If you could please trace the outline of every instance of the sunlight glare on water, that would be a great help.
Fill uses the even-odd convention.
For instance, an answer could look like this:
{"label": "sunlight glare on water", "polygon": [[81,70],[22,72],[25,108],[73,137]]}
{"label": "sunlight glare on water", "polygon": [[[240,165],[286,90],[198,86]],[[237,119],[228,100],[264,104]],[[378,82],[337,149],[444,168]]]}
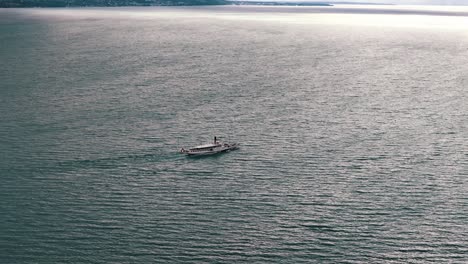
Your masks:
{"label": "sunlight glare on water", "polygon": [[[39,10],[31,12],[43,16],[75,17],[86,18],[106,17],[123,19],[130,18],[150,19],[155,18],[180,18],[193,19],[200,18],[239,20],[267,21],[275,23],[314,24],[323,25],[337,25],[383,27],[434,28],[444,30],[466,30],[468,26],[468,7],[438,6],[372,6],[350,5],[339,5],[335,7],[287,7],[286,11],[283,7],[266,7],[268,11],[255,12],[255,8],[250,6],[241,6],[236,10],[228,9],[231,7],[219,7],[217,12],[206,12],[202,9],[196,8],[191,9],[164,7],[156,10],[149,8],[134,8],[137,10],[130,10],[126,8],[110,8],[106,10],[90,8],[80,9]],[[437,14],[437,20],[432,16],[426,14]],[[308,8],[313,12],[307,12]]]}

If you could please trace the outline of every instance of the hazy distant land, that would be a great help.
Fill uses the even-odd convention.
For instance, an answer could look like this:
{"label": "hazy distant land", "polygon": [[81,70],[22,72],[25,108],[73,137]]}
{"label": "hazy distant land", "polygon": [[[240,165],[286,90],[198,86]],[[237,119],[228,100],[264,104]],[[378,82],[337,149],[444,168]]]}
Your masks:
{"label": "hazy distant land", "polygon": [[335,4],[349,4],[372,5],[389,5],[384,3],[379,4],[363,2],[355,3],[357,2],[335,2],[331,3],[326,1],[322,2],[308,1],[267,1],[245,0],[236,1],[228,0],[0,0],[0,8],[31,7],[69,7],[92,6],[100,7],[113,6],[170,6],[205,5],[226,5],[230,4],[241,5],[246,5],[291,6],[332,6]]}
{"label": "hazy distant land", "polygon": [[224,0],[2,0],[0,3],[0,7],[8,8],[17,7],[68,7],[91,6],[103,7],[108,6],[173,6],[196,5],[223,5],[228,3]]}
{"label": "hazy distant land", "polygon": [[247,0],[245,1],[227,1],[231,4],[242,5],[265,5],[272,6],[270,5],[279,6],[332,6],[334,5],[329,3],[323,2],[313,2],[297,1],[293,2],[275,1],[255,1]]}

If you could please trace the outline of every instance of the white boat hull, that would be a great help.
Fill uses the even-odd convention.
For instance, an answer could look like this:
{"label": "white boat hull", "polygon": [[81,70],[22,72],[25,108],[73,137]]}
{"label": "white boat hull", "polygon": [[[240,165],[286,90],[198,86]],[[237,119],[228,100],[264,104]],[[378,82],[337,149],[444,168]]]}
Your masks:
{"label": "white boat hull", "polygon": [[202,150],[192,149],[186,150],[182,149],[180,153],[185,154],[189,156],[201,156],[212,155],[237,149],[239,148],[239,144],[226,144],[218,146],[206,150]]}

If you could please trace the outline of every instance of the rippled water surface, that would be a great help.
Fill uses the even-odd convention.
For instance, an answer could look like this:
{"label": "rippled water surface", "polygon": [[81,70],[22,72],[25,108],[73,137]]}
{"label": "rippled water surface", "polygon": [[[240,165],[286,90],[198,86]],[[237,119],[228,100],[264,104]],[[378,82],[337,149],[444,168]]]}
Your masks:
{"label": "rippled water surface", "polygon": [[[467,263],[468,257],[468,18],[463,13],[452,16],[419,13],[336,11],[310,8],[234,7],[182,8],[144,8],[14,9],[0,11],[0,263],[172,263],[193,262],[216,263]],[[187,158],[178,154],[178,149],[210,141],[214,135],[243,144],[240,150],[207,158]]]}

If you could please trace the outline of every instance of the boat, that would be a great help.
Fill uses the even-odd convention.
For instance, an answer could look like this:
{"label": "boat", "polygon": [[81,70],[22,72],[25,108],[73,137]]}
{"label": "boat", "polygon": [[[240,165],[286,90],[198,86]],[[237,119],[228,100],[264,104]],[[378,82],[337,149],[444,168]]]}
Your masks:
{"label": "boat", "polygon": [[239,148],[239,144],[237,143],[223,143],[219,141],[218,141],[216,137],[214,137],[214,139],[213,143],[206,144],[198,146],[197,146],[187,149],[182,148],[180,151],[181,154],[185,154],[189,156],[196,156],[211,155],[224,152],[228,152],[232,150],[235,150]]}

